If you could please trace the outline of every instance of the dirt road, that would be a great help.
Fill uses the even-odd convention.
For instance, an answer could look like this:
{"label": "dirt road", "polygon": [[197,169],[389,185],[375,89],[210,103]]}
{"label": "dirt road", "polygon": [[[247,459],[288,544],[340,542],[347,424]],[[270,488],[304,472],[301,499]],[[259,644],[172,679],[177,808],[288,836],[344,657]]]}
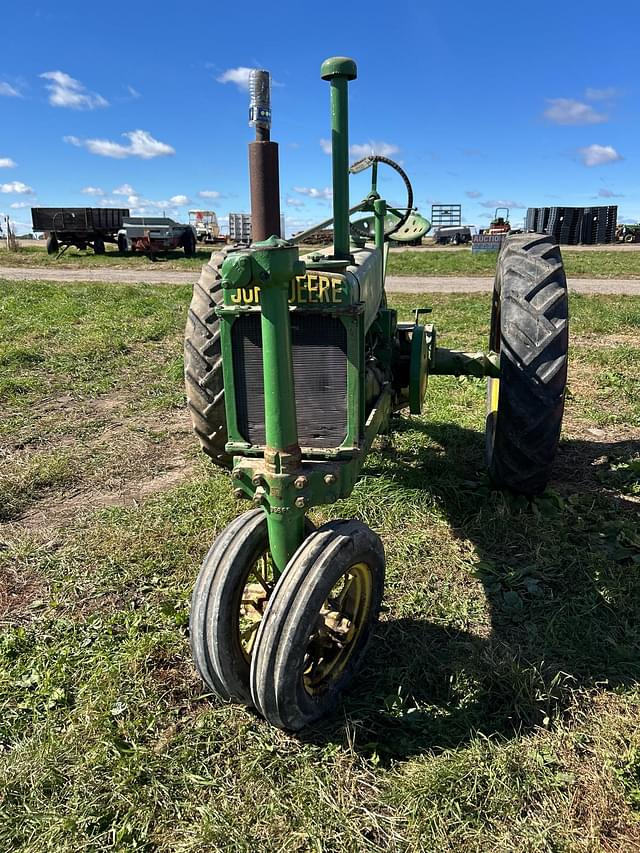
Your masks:
{"label": "dirt road", "polygon": [[[182,271],[134,269],[84,269],[72,270],[64,268],[26,267],[0,267],[0,279],[19,280],[67,281],[168,284],[192,284],[198,275],[198,270]],[[490,292],[493,284],[493,278],[487,277],[438,276],[427,277],[405,276],[388,276],[386,283],[387,292],[406,293],[431,292],[458,293]],[[640,295],[640,279],[573,279],[569,281],[570,290],[580,293],[627,294]]]}

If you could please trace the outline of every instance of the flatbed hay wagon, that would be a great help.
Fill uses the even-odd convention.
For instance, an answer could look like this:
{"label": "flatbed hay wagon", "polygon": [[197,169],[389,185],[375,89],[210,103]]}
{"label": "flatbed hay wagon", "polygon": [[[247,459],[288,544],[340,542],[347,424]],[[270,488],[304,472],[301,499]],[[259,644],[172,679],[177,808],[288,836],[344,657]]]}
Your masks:
{"label": "flatbed hay wagon", "polygon": [[46,236],[46,245],[48,254],[57,254],[60,258],[72,245],[81,250],[91,247],[95,254],[105,254],[105,243],[117,243],[117,232],[122,227],[123,219],[129,216],[129,209],[103,208],[77,208],[56,207],[52,208],[31,208],[33,231],[44,232]]}

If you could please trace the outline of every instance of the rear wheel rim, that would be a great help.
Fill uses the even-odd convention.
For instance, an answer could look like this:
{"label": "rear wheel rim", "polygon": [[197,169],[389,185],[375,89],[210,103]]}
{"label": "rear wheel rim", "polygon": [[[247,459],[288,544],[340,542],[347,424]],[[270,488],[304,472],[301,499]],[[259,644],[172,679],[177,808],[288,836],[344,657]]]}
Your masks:
{"label": "rear wheel rim", "polygon": [[[498,413],[500,389],[500,379],[496,377],[487,377],[485,433],[486,461],[490,465],[493,454],[495,440],[496,424]],[[500,353],[501,346],[501,321],[500,298],[494,289],[489,349],[493,352]]]}

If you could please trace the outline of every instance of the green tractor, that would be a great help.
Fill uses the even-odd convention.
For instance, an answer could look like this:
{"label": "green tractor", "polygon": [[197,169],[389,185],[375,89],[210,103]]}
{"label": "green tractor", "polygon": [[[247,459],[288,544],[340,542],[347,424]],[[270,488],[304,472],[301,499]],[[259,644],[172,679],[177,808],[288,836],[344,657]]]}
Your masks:
{"label": "green tractor", "polygon": [[[467,353],[438,347],[435,326],[421,321],[426,309],[417,308],[414,323],[398,323],[396,311],[387,306],[384,285],[388,243],[413,215],[411,183],[398,165],[374,155],[348,168],[348,82],[357,78],[355,61],[340,56],[324,61],[320,76],[329,83],[331,99],[334,245],[328,250],[299,258],[297,246],[279,237],[278,147],[270,138],[271,117],[268,72],[252,71],[250,119],[257,137],[249,146],[253,244],[215,252],[194,288],[186,329],[185,366],[188,405],[201,446],[216,464],[231,468],[233,496],[253,505],[220,533],[205,558],[193,591],[190,621],[191,648],[196,667],[207,687],[223,698],[251,707],[277,727],[297,731],[331,711],[359,668],[381,606],[386,560],[380,537],[359,519],[336,519],[314,528],[307,511],[350,495],[376,436],[391,431],[393,416],[402,410],[421,414],[429,375],[468,375],[487,378],[486,448],[490,476],[497,487],[530,497],[545,489],[559,441],[565,394],[568,336],[567,288],[559,247],[547,236],[531,234],[507,237],[499,256],[487,353]],[[391,208],[377,191],[377,175],[380,166],[394,168],[406,183],[406,208]],[[357,206],[349,207],[349,171],[371,170],[371,191]],[[349,217],[358,212],[373,218],[372,239],[352,238]]]}

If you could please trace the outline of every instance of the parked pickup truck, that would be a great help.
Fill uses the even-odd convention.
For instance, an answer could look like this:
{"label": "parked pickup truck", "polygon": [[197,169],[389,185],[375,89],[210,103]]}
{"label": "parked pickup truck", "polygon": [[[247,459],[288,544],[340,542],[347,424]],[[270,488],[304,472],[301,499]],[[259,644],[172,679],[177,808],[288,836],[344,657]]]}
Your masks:
{"label": "parked pickup truck", "polygon": [[191,258],[196,252],[196,231],[191,225],[177,223],[173,219],[165,217],[128,217],[122,222],[122,227],[118,232],[117,240],[119,249],[122,253],[130,251],[135,252],[139,251],[151,255],[183,248],[186,256]]}

